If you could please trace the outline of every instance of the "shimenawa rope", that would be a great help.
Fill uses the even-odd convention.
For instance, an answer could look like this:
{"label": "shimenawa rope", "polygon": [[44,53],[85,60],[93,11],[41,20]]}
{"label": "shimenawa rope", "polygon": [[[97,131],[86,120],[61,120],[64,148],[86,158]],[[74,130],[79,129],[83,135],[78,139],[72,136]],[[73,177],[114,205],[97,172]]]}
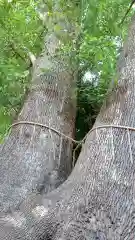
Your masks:
{"label": "shimenawa rope", "polygon": [[75,140],[72,138],[68,136],[63,133],[62,133],[54,128],[49,126],[45,124],[35,122],[31,121],[19,121],[14,123],[9,127],[7,131],[9,131],[12,127],[22,124],[30,125],[34,125],[46,128],[51,130],[59,135],[63,136],[63,137],[68,139],[74,143],[77,144],[77,145],[73,152],[73,167],[75,163],[75,154],[78,148],[83,144],[86,139],[88,135],[89,134],[95,130],[97,130],[103,128],[117,128],[124,129],[128,130],[135,131],[135,128],[133,127],[126,126],[120,125],[105,125],[94,127],[87,133],[83,139],[79,141]]}

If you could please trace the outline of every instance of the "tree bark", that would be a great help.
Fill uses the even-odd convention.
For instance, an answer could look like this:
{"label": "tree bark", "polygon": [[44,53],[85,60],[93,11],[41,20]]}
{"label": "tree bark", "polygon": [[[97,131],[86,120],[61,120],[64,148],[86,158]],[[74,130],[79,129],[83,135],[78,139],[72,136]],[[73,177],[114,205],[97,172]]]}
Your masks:
{"label": "tree bark", "polygon": [[[67,177],[71,171],[72,151],[73,142],[59,134],[49,129],[35,125],[20,124],[13,127],[10,135],[5,143],[2,147],[0,157],[0,212],[4,211],[8,211],[18,207],[23,200],[31,193],[46,193],[59,186]],[[31,121],[36,123],[45,124],[70,137],[74,137],[75,109],[76,104],[74,95],[76,74],[73,69],[69,66],[68,61],[71,57],[64,56],[58,57],[56,52],[61,48],[61,42],[53,29],[54,25],[52,21],[52,29],[49,29],[48,33],[45,38],[45,44],[44,49],[40,57],[36,61],[33,68],[33,76],[28,97],[20,114],[19,113],[18,121]],[[63,35],[63,30],[59,33]],[[59,18],[57,23],[58,25],[60,20]]]}
{"label": "tree bark", "polygon": [[61,240],[76,239],[80,240],[84,239],[97,240],[95,239],[112,240],[132,240],[135,236],[135,194],[134,190],[135,174],[135,132],[119,128],[112,127],[108,128],[104,127],[105,124],[125,125],[126,126],[135,127],[135,76],[134,72],[135,66],[135,52],[134,48],[135,36],[135,17],[131,25],[128,38],[121,56],[118,68],[119,72],[119,80],[117,86],[109,92],[108,98],[104,104],[94,126],[104,126],[102,128],[95,130],[89,134],[87,138],[75,167],[68,179],[58,188],[47,195],[43,196],[40,195],[28,198],[20,207],[17,211],[10,214],[1,216],[1,229],[0,233],[1,239],[32,239]]}

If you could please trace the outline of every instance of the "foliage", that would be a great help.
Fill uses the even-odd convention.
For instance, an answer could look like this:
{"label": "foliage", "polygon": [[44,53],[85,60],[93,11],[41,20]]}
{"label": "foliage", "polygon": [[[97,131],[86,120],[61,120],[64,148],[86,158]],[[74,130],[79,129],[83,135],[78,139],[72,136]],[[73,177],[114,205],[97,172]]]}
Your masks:
{"label": "foliage", "polygon": [[0,50],[1,48],[0,55],[0,136],[2,136],[6,129],[13,119],[20,108],[25,92],[29,77],[30,60],[28,55],[30,51],[31,52],[36,55],[40,52],[41,44],[42,43],[41,36],[43,29],[41,22],[36,11],[36,5],[35,1],[31,1],[27,0],[23,1],[12,1],[2,0],[0,3]]}
{"label": "foliage", "polygon": [[[127,9],[129,3],[127,0],[123,1],[107,0],[98,1],[94,0],[90,2],[90,1],[85,0],[85,8],[86,14],[83,14],[82,23],[82,35],[80,48],[79,52],[80,70],[81,74],[78,85],[78,109],[76,123],[76,138],[81,140],[84,136],[92,126],[99,111],[103,101],[106,95],[109,83],[115,78],[115,72],[117,59],[125,36],[127,32],[127,24],[129,21],[132,11],[129,15],[121,27],[120,25],[121,19],[122,19]],[[90,72],[91,75],[85,79],[85,82],[83,77],[86,72]]]}
{"label": "foliage", "polygon": [[[73,1],[69,0],[59,0],[68,18],[74,19],[74,23],[81,29],[81,33],[79,37],[79,49],[77,57],[80,67],[79,71],[80,75],[78,82],[78,101],[77,124],[77,132],[76,137],[80,139],[88,130],[91,127],[103,101],[108,85],[113,77],[115,72],[116,62],[122,40],[126,33],[127,23],[130,20],[131,12],[121,28],[119,24],[127,9],[129,2],[128,0],[120,0],[119,2],[115,0],[104,0],[100,1],[94,0],[77,0]],[[39,17],[38,9],[39,7],[39,1],[31,0],[0,0],[0,55],[0,137],[1,139],[5,131],[17,113],[23,103],[24,96],[27,88],[30,77],[30,67],[29,52],[31,52],[38,57],[39,52],[41,51],[44,27]],[[46,0],[48,7],[48,12],[51,16],[52,12],[53,0]],[[92,78],[91,82],[84,80],[84,74],[90,71]],[[68,44],[63,49],[68,53],[72,45]],[[60,27],[56,25],[56,32]],[[43,0],[41,4],[45,4]]]}

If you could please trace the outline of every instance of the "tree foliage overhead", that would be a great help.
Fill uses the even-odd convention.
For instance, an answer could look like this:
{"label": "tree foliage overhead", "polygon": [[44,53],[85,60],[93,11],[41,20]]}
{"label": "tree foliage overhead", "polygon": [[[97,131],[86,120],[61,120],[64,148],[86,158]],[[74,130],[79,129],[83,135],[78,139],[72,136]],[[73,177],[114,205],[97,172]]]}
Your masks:
{"label": "tree foliage overhead", "polygon": [[[132,12],[127,17],[123,25],[121,27],[119,24],[125,13],[129,4],[128,0],[121,1],[111,0],[94,1],[86,0],[67,1],[61,0],[60,2],[69,18],[74,18],[75,23],[81,31],[79,38],[79,48],[77,58],[79,62],[78,97],[77,131],[77,138],[81,138],[86,133],[93,123],[105,95],[108,85],[113,77],[115,72],[116,60],[126,32],[127,24]],[[30,79],[30,62],[29,53],[33,53],[37,57],[41,51],[43,36],[46,30],[46,22],[43,22],[39,13],[39,2],[32,0],[17,1],[15,0],[1,0],[0,4],[0,86],[0,134],[1,138],[23,103],[24,96]],[[48,14],[53,14],[52,11],[53,0],[47,0]],[[64,50],[68,53],[71,46],[67,41]],[[59,26],[56,25],[56,30],[59,30]],[[80,127],[85,125],[85,130]],[[42,6],[44,6],[44,0],[42,1]],[[74,4],[74,13],[70,10],[73,9]],[[42,9],[42,13],[44,13],[44,7]],[[87,78],[85,74],[87,71]]]}
{"label": "tree foliage overhead", "polygon": [[21,102],[23,99],[29,78],[30,63],[29,54],[31,51],[34,55],[38,55],[40,51],[42,43],[42,37],[43,27],[36,11],[36,5],[35,1],[9,1],[5,0],[0,2],[0,50],[1,48],[0,55],[0,124],[0,134],[4,133],[5,129],[14,117],[15,117],[16,113],[20,107]]}

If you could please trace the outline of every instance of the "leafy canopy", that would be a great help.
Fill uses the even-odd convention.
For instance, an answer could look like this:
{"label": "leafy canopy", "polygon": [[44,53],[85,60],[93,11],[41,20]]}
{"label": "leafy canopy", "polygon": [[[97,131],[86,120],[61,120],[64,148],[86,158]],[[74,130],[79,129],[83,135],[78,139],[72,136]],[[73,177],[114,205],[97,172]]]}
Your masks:
{"label": "leafy canopy", "polygon": [[[77,0],[73,1],[69,0],[58,0],[64,10],[63,14],[72,19],[81,32],[79,38],[79,46],[77,58],[79,62],[78,96],[77,130],[77,138],[82,138],[91,126],[92,125],[104,98],[108,85],[112,78],[115,78],[115,74],[116,62],[123,39],[127,31],[127,24],[131,16],[132,12],[128,15],[126,20],[120,28],[119,24],[125,13],[129,4],[129,0],[107,0],[98,1],[96,0]],[[0,84],[0,138],[2,139],[4,133],[22,105],[24,97],[30,78],[30,63],[29,54],[31,51],[34,55],[38,56],[42,48],[43,38],[43,34],[46,30],[45,26],[40,18],[39,11],[39,1],[33,0],[0,0]],[[54,14],[52,11],[53,0],[47,0],[48,14]],[[64,51],[68,52],[71,46],[67,41]],[[42,9],[44,14],[44,1],[42,1]],[[60,29],[56,24],[56,31]],[[83,78],[85,73],[87,73],[87,77]]]}
{"label": "leafy canopy", "polygon": [[2,0],[0,3],[0,59],[0,135],[3,135],[7,127],[15,116],[20,106],[24,96],[27,84],[28,84],[30,67],[29,52],[31,52],[37,56],[41,50],[42,42],[42,36],[43,28],[42,23],[40,19],[36,10],[37,6],[35,1],[26,0],[24,1],[12,1]]}

